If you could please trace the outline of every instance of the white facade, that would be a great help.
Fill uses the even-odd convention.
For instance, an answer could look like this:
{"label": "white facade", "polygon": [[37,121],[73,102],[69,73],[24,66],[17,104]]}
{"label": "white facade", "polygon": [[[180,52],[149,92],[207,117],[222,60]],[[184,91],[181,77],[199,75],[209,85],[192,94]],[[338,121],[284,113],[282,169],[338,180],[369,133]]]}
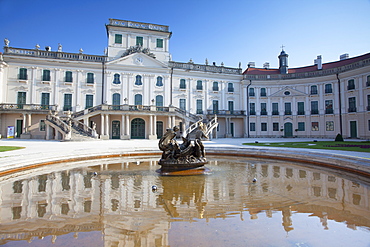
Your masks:
{"label": "white facade", "polygon": [[280,69],[270,69],[266,65],[264,69],[248,68],[243,74],[241,68],[230,68],[216,65],[173,62],[169,50],[169,42],[171,34],[168,26],[111,19],[107,25],[108,47],[104,56],[86,55],[82,50],[78,53],[66,53],[59,46],[58,51],[42,50],[38,47],[34,49],[22,49],[11,47],[8,41],[5,43],[4,52],[0,62],[0,133],[3,138],[7,137],[8,126],[15,126],[16,136],[21,138],[60,139],[62,130],[46,121],[46,116],[51,109],[55,115],[64,116],[69,109],[74,119],[91,127],[96,125],[96,131],[101,139],[119,138],[124,139],[138,138],[155,139],[161,136],[165,129],[179,124],[182,131],[192,123],[201,118],[206,122],[217,114],[219,125],[212,137],[296,137],[333,138],[340,132],[344,138],[356,138],[369,139],[370,80],[370,54],[326,64],[322,64],[321,55],[316,60],[316,65],[293,69],[287,69],[287,54],[283,51],[279,57],[281,65]]}

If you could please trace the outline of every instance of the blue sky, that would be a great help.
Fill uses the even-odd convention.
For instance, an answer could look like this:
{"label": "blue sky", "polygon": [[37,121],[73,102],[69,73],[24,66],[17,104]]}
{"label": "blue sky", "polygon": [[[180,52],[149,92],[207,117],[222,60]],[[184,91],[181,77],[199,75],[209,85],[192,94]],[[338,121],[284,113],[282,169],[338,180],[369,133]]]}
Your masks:
{"label": "blue sky", "polygon": [[264,62],[269,62],[272,68],[278,67],[278,57],[282,44],[289,55],[289,67],[298,67],[311,65],[318,54],[323,56],[323,62],[338,61],[340,54],[349,53],[350,57],[361,55],[370,52],[370,0],[309,0],[266,0],[262,1],[238,0],[191,0],[185,1],[174,0],[140,1],[118,0],[91,0],[87,1],[71,0],[56,1],[34,0],[0,0],[0,39],[9,38],[11,47],[34,48],[37,43],[42,47],[50,45],[54,51],[61,42],[64,52],[77,52],[81,47],[86,54],[102,55],[107,42],[105,25],[109,18],[137,21],[168,25],[173,33],[170,43],[170,51],[174,61],[185,62],[192,58],[195,63],[204,63],[207,57],[210,62],[223,63],[229,67],[237,67],[240,61],[244,70],[248,62],[253,61],[261,68]]}

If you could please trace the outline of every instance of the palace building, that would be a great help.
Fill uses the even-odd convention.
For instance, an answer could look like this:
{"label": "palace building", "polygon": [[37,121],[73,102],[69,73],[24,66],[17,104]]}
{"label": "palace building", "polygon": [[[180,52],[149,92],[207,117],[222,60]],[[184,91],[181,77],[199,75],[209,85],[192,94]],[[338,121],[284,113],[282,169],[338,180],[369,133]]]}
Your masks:
{"label": "palace building", "polygon": [[0,58],[0,135],[4,138],[10,137],[21,138],[67,140],[88,138],[113,139],[156,139],[162,136],[166,129],[178,125],[183,133],[191,124],[201,120],[206,123],[217,117],[219,125],[212,133],[212,138],[237,137],[295,137],[334,138],[340,132],[344,138],[370,139],[370,53],[351,58],[347,54],[341,55],[339,61],[324,63],[319,55],[313,65],[299,68],[288,68],[288,55],[283,49],[279,56],[279,68],[273,69],[266,62],[262,68],[257,68],[253,62],[249,63],[247,69],[227,67],[213,63],[196,64],[191,61],[187,62],[172,61],[169,46],[172,33],[169,26],[122,20],[110,19],[106,27],[108,38],[108,46],[103,56],[85,54],[82,49],[77,53],[64,52],[61,44],[56,51],[48,47],[41,49],[38,44],[34,49],[15,48],[11,46],[9,40],[5,39],[4,51]]}

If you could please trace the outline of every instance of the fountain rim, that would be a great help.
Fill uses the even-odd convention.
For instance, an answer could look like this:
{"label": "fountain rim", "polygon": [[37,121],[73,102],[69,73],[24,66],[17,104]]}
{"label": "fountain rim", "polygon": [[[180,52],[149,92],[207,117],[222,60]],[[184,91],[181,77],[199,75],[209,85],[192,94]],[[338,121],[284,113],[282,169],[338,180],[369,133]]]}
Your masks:
{"label": "fountain rim", "polygon": [[[296,162],[303,163],[320,167],[333,168],[367,177],[370,177],[370,162],[366,159],[354,156],[329,153],[322,153],[287,149],[283,150],[279,149],[263,148],[226,148],[221,148],[207,147],[206,152],[207,152],[206,156],[223,156],[244,157],[268,159],[273,159],[283,161]],[[93,160],[112,158],[128,157],[149,156],[156,155],[160,156],[162,152],[155,150],[137,151],[131,150],[126,152],[105,154],[87,155],[87,154],[80,156],[66,158],[58,157],[51,158],[48,160],[40,162],[20,162],[25,164],[15,167],[3,167],[0,171],[0,177],[28,170],[69,162],[75,162]]]}

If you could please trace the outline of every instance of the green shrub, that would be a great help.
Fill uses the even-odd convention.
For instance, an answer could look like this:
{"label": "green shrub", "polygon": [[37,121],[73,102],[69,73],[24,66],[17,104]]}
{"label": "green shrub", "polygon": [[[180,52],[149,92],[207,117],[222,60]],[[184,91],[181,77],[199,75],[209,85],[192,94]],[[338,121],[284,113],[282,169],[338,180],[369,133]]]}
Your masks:
{"label": "green shrub", "polygon": [[340,141],[341,142],[345,141],[344,140],[341,134],[339,133],[338,133],[335,139],[335,141],[339,141],[338,142]]}

